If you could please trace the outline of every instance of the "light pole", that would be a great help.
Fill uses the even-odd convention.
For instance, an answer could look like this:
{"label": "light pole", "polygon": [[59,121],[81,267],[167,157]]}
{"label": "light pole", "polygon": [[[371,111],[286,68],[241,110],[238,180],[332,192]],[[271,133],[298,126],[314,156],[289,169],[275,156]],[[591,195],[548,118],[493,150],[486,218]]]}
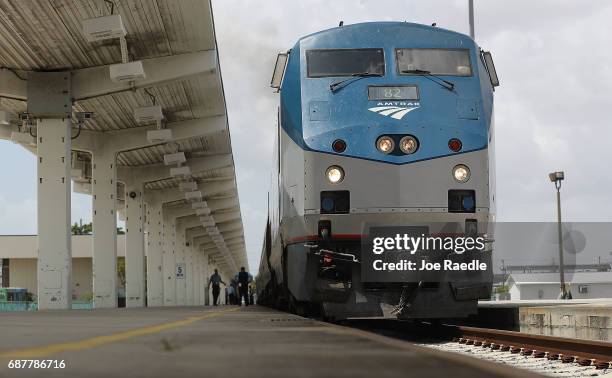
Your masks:
{"label": "light pole", "polygon": [[469,0],[468,4],[469,10],[469,19],[470,37],[473,39],[475,39],[474,23],[474,7],[473,0]]}
{"label": "light pole", "polygon": [[559,171],[548,174],[550,181],[554,183],[557,191],[557,207],[558,233],[559,255],[560,288],[561,290],[561,299],[567,299],[567,294],[565,286],[564,268],[563,249],[563,240],[562,233],[560,193],[561,183],[564,178],[564,171]]}

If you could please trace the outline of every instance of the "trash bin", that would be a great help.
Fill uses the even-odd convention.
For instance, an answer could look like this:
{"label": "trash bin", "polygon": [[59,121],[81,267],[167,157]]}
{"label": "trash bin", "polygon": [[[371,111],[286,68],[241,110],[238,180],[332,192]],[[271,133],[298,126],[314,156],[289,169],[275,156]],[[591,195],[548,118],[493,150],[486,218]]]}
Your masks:
{"label": "trash bin", "polygon": [[123,287],[117,289],[117,303],[119,308],[123,308],[126,307],[126,297],[125,288],[121,288]]}
{"label": "trash bin", "polygon": [[26,302],[27,300],[27,289],[25,288],[16,288],[10,287],[8,288],[7,289],[7,300],[13,302]]}

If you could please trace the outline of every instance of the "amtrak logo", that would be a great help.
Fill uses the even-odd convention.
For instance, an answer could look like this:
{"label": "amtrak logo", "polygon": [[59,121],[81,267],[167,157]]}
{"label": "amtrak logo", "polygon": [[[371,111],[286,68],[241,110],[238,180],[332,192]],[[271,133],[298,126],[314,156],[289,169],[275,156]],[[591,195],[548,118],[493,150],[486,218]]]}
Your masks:
{"label": "amtrak logo", "polygon": [[368,110],[386,117],[390,116],[390,117],[395,119],[400,120],[407,114],[412,111],[419,108],[420,104],[417,102],[387,102],[383,103],[381,102],[377,104],[378,106],[370,108]]}

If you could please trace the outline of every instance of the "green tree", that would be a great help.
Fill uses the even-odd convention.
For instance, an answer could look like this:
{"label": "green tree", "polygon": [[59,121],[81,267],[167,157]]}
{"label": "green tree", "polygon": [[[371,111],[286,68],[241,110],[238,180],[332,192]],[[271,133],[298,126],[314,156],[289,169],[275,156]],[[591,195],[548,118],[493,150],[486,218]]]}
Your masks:
{"label": "green tree", "polygon": [[125,258],[123,257],[118,257],[117,260],[117,274],[122,286],[125,286],[126,282],[125,262]]}
{"label": "green tree", "polygon": [[92,232],[92,223],[83,224],[82,220],[78,223],[75,222],[72,227],[72,234],[75,235],[90,235]]}
{"label": "green tree", "polygon": [[509,287],[505,285],[501,285],[503,286],[499,286],[494,289],[494,293],[498,293],[499,294],[504,293],[508,293],[509,291]]}

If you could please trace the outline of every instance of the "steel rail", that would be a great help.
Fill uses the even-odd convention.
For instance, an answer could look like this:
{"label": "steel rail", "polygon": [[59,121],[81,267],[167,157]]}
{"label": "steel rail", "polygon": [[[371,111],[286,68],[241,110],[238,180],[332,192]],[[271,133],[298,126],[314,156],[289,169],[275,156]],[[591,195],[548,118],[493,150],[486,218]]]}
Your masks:
{"label": "steel rail", "polygon": [[559,360],[569,363],[577,363],[583,366],[589,366],[593,365],[600,369],[612,368],[612,343],[594,340],[576,339],[553,336],[529,334],[520,332],[444,324],[433,324],[421,322],[414,322],[385,319],[355,319],[344,322],[348,326],[374,332],[382,332],[388,336],[419,341],[424,339],[435,340],[452,340],[463,344],[478,346],[495,350],[539,358],[547,358],[551,360]]}
{"label": "steel rail", "polygon": [[453,337],[455,341],[466,344],[487,347],[497,350],[506,350],[512,353],[520,353],[524,355],[532,355],[538,358],[558,359],[564,362],[576,362],[584,366],[593,364],[600,368],[609,368],[612,361],[612,343],[592,340],[576,339],[544,335],[529,334],[520,332],[461,326],[444,326]]}

